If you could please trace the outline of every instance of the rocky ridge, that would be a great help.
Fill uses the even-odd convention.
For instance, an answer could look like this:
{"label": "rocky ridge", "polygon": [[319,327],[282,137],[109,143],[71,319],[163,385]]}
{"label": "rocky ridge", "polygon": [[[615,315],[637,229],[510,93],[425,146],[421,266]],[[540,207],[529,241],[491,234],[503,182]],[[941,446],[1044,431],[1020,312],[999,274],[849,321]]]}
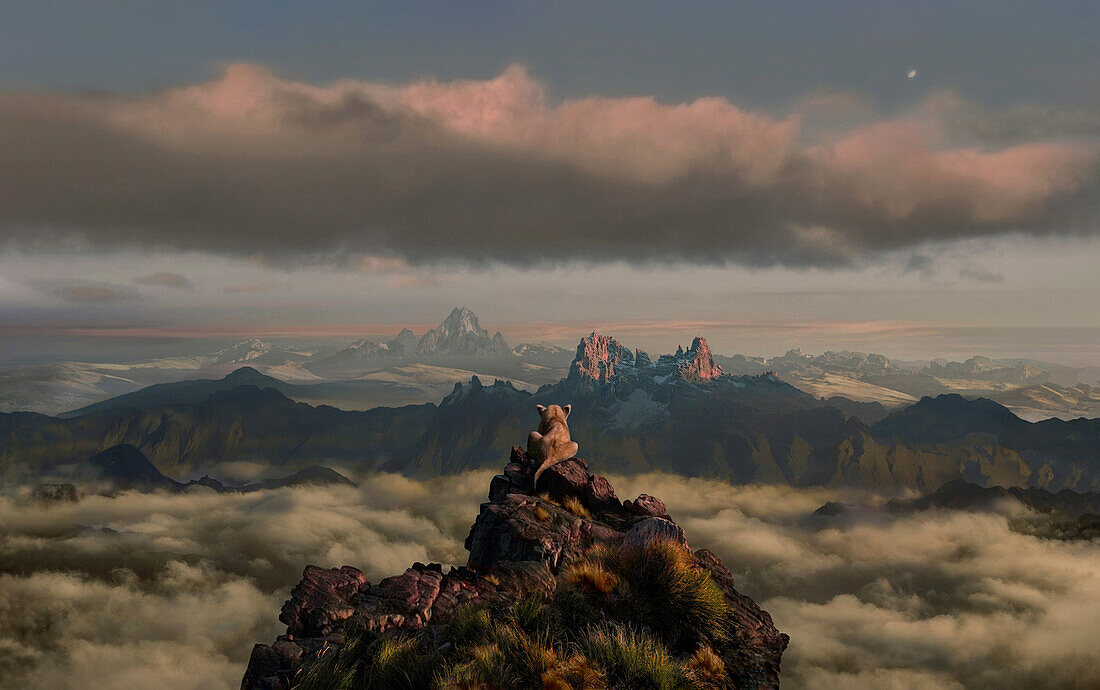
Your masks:
{"label": "rocky ridge", "polygon": [[730,379],[715,362],[713,355],[705,339],[697,336],[689,348],[678,347],[676,353],[662,355],[654,362],[646,352],[641,350],[632,351],[612,337],[593,332],[580,341],[566,381],[575,384],[587,383],[609,388],[622,395],[638,387],[645,389],[681,384],[705,386],[722,379]]}
{"label": "rocky ridge", "polygon": [[415,563],[404,572],[371,585],[362,572],[350,566],[328,569],[308,565],[279,616],[288,630],[272,644],[256,644],[242,682],[242,690],[271,690],[291,688],[302,670],[344,643],[347,626],[382,635],[399,635],[404,631],[431,632],[451,621],[465,606],[514,602],[532,592],[553,593],[561,569],[584,558],[596,546],[630,548],[660,540],[680,542],[696,567],[708,572],[729,603],[736,633],[728,655],[732,687],[778,688],[781,656],[790,638],[777,631],[769,614],[736,590],[730,572],[712,552],[688,547],[682,528],[674,523],[660,499],[644,494],[633,500],[620,501],[606,478],[589,473],[586,462],[577,457],[548,469],[540,479],[538,494],[531,484],[535,467],[520,447],[515,447],[503,472],[491,480],[488,503],[484,503],[465,543],[470,555],[466,565],[445,570],[441,565]]}

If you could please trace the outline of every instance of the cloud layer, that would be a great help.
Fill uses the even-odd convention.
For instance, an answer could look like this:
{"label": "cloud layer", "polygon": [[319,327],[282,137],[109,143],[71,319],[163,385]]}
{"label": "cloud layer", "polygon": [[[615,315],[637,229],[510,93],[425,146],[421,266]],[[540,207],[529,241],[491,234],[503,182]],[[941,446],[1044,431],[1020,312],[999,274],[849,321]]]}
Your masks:
{"label": "cloud layer", "polygon": [[[0,497],[0,658],[0,686],[99,689],[126,687],[236,688],[253,643],[279,635],[278,608],[306,564],[360,566],[372,582],[401,571],[413,561],[463,562],[462,543],[492,473],[481,472],[422,483],[386,474],[367,479],[360,490],[303,488],[237,496],[208,493],[166,496],[87,497],[78,503],[43,506]],[[719,482],[650,475],[613,479],[621,497],[649,491],[661,496],[696,546],[714,549],[732,568],[740,589],[760,602],[793,639],[783,663],[784,687],[879,688],[1091,687],[1100,682],[1100,658],[1093,643],[1100,633],[1100,544],[1047,542],[1008,530],[1008,514],[930,513],[894,518],[870,510],[839,520],[815,520],[810,513],[827,500],[878,501],[878,497],[820,489],[799,490],[786,487],[733,487]]]}
{"label": "cloud layer", "polygon": [[352,81],[316,86],[279,78],[259,66],[235,63],[217,80],[138,98],[10,93],[0,97],[0,125],[9,135],[0,144],[0,166],[10,182],[0,187],[0,234],[29,247],[72,234],[99,246],[168,247],[295,260],[334,253],[393,255],[414,261],[511,262],[621,259],[829,265],[924,242],[1001,233],[1095,233],[1098,158],[1094,138],[1075,130],[1030,138],[1002,135],[996,143],[960,142],[958,121],[964,111],[968,132],[997,115],[967,110],[960,101],[943,98],[915,113],[811,133],[802,123],[815,115],[813,101],[784,117],[748,112],[720,97],[669,105],[650,98],[591,97],[554,103],[521,66],[486,81],[422,82],[399,85]]}
{"label": "cloud layer", "polygon": [[623,495],[659,481],[662,495],[695,544],[711,547],[732,568],[740,589],[754,597],[793,639],[783,661],[784,684],[808,688],[980,688],[997,687],[1082,688],[1100,684],[1100,655],[1092,642],[1100,632],[1100,544],[1072,543],[1042,540],[1010,531],[1007,521],[1021,508],[1005,506],[1006,513],[932,512],[894,518],[867,509],[842,520],[816,519],[809,514],[827,500],[875,502],[875,497],[782,487],[730,487],[714,482],[660,476],[617,480]]}
{"label": "cloud layer", "polygon": [[418,483],[395,476],[375,477],[364,490],[307,488],[227,496],[205,491],[181,496],[125,494],[115,498],[87,497],[78,503],[46,506],[0,497],[0,618],[0,688],[74,688],[108,690],[129,687],[177,689],[238,687],[253,644],[281,634],[277,611],[306,564],[356,565],[373,581],[401,572],[414,561],[464,562],[462,543],[490,475],[482,472],[449,482],[446,493],[433,483]]}

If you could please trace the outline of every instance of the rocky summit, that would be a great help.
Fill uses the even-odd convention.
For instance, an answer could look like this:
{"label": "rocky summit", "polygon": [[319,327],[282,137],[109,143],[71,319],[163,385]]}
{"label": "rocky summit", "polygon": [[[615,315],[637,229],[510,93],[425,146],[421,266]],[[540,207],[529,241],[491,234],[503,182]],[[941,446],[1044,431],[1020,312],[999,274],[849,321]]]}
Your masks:
{"label": "rocky summit", "polygon": [[567,380],[574,385],[586,383],[627,393],[639,387],[647,389],[672,386],[679,384],[706,385],[722,379],[730,379],[715,362],[711,350],[704,338],[696,337],[686,351],[681,345],[674,354],[663,354],[654,362],[646,352],[639,350],[632,351],[612,337],[593,332],[579,343]]}
{"label": "rocky summit", "polygon": [[489,332],[481,327],[476,314],[466,307],[456,308],[437,327],[426,332],[419,340],[416,351],[417,355],[434,357],[449,356],[463,356],[493,354],[507,354],[512,351],[499,331],[490,337]]}
{"label": "rocky summit", "polygon": [[[534,463],[516,446],[504,470],[490,481],[489,501],[483,504],[465,542],[469,555],[466,566],[413,563],[405,572],[371,584],[354,566],[327,569],[308,565],[278,617],[288,628],[273,644],[256,644],[242,682],[242,690],[267,690],[324,687],[650,687],[644,673],[673,673],[678,687],[778,688],[781,659],[790,638],[776,629],[769,614],[736,590],[729,569],[709,550],[692,548],[660,499],[646,494],[621,502],[607,478],[589,473],[586,461],[575,457],[549,468],[533,487]],[[650,661],[643,671],[631,670],[630,653],[645,647]],[[508,665],[510,650],[525,649],[522,663]]]}

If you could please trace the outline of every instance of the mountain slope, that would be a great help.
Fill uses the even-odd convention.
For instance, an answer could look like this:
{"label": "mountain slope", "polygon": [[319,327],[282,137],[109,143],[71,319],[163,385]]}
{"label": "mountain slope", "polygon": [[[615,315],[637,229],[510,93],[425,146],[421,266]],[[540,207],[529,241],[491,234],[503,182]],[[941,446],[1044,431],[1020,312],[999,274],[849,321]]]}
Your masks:
{"label": "mountain slope", "polygon": [[886,489],[910,487],[929,491],[960,477],[976,483],[1082,489],[1100,488],[1096,448],[1100,447],[1100,420],[1025,422],[992,401],[969,401],[959,396],[928,398],[869,427],[847,413],[850,404],[829,405],[770,375],[730,376],[715,366],[704,341],[656,359],[624,347],[614,339],[594,333],[581,341],[568,377],[531,394],[501,380],[485,386],[478,377],[457,385],[440,404],[352,412],[294,402],[276,389],[245,386],[215,391],[202,401],[96,412],[64,421],[39,415],[0,415],[0,473],[11,481],[79,460],[108,447],[128,442],[143,451],[161,471],[181,477],[205,472],[216,462],[249,461],[294,470],[336,460],[366,471],[381,469],[416,476],[434,476],[487,467],[530,429],[534,404],[573,403],[570,430],[585,454],[617,473],[665,471],[687,475],[723,478],[736,483],[777,483],[795,485],[854,485]]}
{"label": "mountain slope", "polygon": [[259,388],[290,389],[289,385],[280,380],[262,374],[254,368],[245,366],[235,370],[221,379],[205,379],[156,384],[131,393],[124,394],[89,406],[58,415],[61,418],[70,418],[109,411],[137,410],[142,408],[172,405],[187,405],[196,404],[206,400],[216,392],[231,390],[240,386],[254,386]]}

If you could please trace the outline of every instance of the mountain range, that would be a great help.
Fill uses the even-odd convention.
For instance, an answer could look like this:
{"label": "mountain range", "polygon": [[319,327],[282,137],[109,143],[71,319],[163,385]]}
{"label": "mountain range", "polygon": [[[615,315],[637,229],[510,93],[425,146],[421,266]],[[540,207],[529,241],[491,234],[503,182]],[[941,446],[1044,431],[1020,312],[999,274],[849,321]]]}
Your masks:
{"label": "mountain range", "polygon": [[[339,348],[328,346],[290,347],[250,338],[208,354],[120,363],[61,362],[0,368],[0,411],[27,411],[73,416],[100,402],[156,384],[223,377],[243,365],[281,381],[279,389],[294,400],[354,410],[438,402],[456,382],[468,381],[475,375],[483,380],[506,379],[528,392],[567,376],[574,352],[548,343],[523,343],[511,348],[502,334],[483,329],[475,313],[466,307],[457,307],[435,327],[418,336],[407,327],[388,340],[361,339]],[[1075,368],[1027,360],[995,360],[977,355],[965,361],[898,362],[879,354],[842,351],[811,355],[795,349],[777,357],[712,355],[715,363],[731,374],[751,376],[769,372],[812,396],[825,399],[868,422],[924,397],[950,393],[995,399],[1031,422],[1053,417],[1069,419],[1100,416],[1100,368]]]}
{"label": "mountain range", "polygon": [[72,416],[120,394],[133,393],[152,385],[224,377],[243,365],[279,380],[279,388],[296,400],[318,404],[329,404],[350,410],[435,402],[445,395],[455,383],[477,375],[484,378],[506,378],[528,391],[563,377],[571,359],[571,352],[553,345],[525,343],[511,349],[500,333],[492,335],[480,326],[477,316],[466,307],[456,307],[438,326],[418,337],[406,327],[389,341],[358,340],[343,348],[319,347],[300,348],[274,345],[254,337],[210,353],[183,357],[168,357],[125,364],[113,363],[63,362],[0,368],[0,412],[26,411]]}
{"label": "mountain range", "polygon": [[1027,421],[990,400],[970,400],[954,394],[925,398],[902,410],[868,409],[872,423],[845,409],[857,403],[818,399],[768,373],[748,377],[725,373],[702,338],[674,353],[655,358],[595,332],[581,340],[566,377],[530,393],[500,379],[487,386],[476,376],[458,385],[439,403],[354,412],[296,402],[279,389],[288,385],[247,369],[221,380],[181,383],[147,389],[65,420],[31,413],[0,414],[0,476],[11,482],[42,476],[110,447],[128,443],[141,450],[164,473],[192,477],[230,461],[257,462],[288,471],[322,463],[426,477],[489,467],[533,426],[534,404],[573,403],[570,429],[586,457],[608,472],[633,473],[660,470],[686,475],[723,478],[735,483],[782,483],[794,485],[855,485],[886,489],[910,487],[928,491],[958,477],[984,485],[1087,489],[1100,487],[1100,419]]}
{"label": "mountain range", "polygon": [[78,496],[77,490],[89,490],[99,493],[112,493],[125,490],[181,492],[193,487],[204,487],[220,493],[235,492],[245,493],[311,484],[357,486],[354,482],[328,467],[312,465],[284,477],[266,479],[244,484],[230,484],[205,474],[197,479],[186,482],[177,481],[165,475],[134,445],[120,444],[101,451],[66,469],[68,482],[63,484],[49,483],[40,485],[35,494],[40,497]]}

